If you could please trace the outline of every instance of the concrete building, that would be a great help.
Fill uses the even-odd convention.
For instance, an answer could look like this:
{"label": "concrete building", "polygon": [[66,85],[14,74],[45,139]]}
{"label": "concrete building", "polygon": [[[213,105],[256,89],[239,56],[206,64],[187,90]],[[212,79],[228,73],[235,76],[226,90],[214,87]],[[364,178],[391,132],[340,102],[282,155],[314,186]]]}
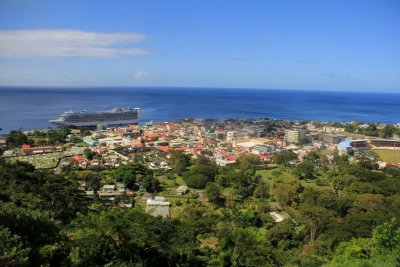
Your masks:
{"label": "concrete building", "polygon": [[344,135],[335,134],[327,133],[321,133],[323,134],[318,134],[318,140],[321,141],[326,144],[339,144],[340,142],[345,140],[346,136]]}
{"label": "concrete building", "polygon": [[235,131],[228,131],[226,135],[226,140],[229,141],[235,140],[237,137],[237,132]]}
{"label": "concrete building", "polygon": [[345,128],[339,127],[328,126],[324,126],[323,129],[324,132],[327,133],[341,133],[345,132]]}
{"label": "concrete building", "polygon": [[255,145],[255,146],[251,148],[251,153],[256,154],[268,154],[272,153],[276,151],[276,147],[271,145]]}
{"label": "concrete building", "polygon": [[285,129],[285,133],[284,140],[285,140],[289,143],[298,143],[301,139],[305,138],[305,131],[303,130],[295,130]]}

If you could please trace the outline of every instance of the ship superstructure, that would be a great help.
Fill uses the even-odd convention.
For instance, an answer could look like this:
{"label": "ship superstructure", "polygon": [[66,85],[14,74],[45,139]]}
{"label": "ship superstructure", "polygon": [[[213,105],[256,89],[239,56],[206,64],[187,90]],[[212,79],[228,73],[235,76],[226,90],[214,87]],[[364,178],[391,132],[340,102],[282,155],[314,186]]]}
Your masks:
{"label": "ship superstructure", "polygon": [[118,107],[111,110],[107,111],[92,112],[94,113],[84,111],[78,112],[67,111],[61,114],[59,118],[54,120],[50,120],[50,123],[61,126],[85,127],[89,127],[96,126],[100,124],[111,125],[120,125],[137,124],[139,119],[140,112],[140,108],[122,108]]}

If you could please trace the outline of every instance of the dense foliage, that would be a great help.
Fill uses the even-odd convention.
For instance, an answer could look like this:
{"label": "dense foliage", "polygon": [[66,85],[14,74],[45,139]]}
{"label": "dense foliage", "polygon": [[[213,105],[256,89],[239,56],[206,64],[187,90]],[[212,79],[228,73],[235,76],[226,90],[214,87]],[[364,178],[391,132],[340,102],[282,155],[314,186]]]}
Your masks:
{"label": "dense foliage", "polygon": [[[218,167],[206,158],[191,160],[182,152],[175,153],[171,159],[172,169],[171,180],[180,175],[190,188],[201,188],[207,201],[189,201],[176,207],[173,219],[164,219],[145,214],[142,207],[122,208],[117,205],[125,196],[110,202],[93,197],[89,198],[80,190],[78,181],[85,181],[88,187],[96,191],[102,182],[123,182],[134,191],[138,183],[144,191],[152,193],[162,190],[160,183],[153,172],[139,161],[113,169],[81,172],[65,171],[61,174],[35,170],[31,165],[19,162],[11,164],[0,159],[0,266],[7,266],[350,266],[398,266],[400,262],[400,169],[392,166],[378,172],[375,167],[376,159],[368,155],[360,155],[351,160],[346,156],[332,155],[328,156],[318,150],[309,154],[301,161],[289,151],[276,156],[275,160],[279,163],[273,170],[257,171],[262,164],[258,158],[252,155],[240,156],[238,166],[232,168]],[[287,216],[282,222],[275,222],[269,211],[276,211]]]}

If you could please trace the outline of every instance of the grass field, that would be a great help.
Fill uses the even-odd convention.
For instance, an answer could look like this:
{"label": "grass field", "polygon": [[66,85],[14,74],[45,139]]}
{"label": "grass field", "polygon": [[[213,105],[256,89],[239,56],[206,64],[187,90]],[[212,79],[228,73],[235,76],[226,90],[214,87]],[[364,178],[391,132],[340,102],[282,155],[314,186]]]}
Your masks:
{"label": "grass field", "polygon": [[382,161],[391,162],[395,162],[400,163],[400,150],[388,150],[378,149],[376,150],[372,150],[379,156]]}
{"label": "grass field", "polygon": [[274,179],[275,178],[283,178],[284,180],[293,178],[293,176],[286,168],[282,167],[280,167],[276,168],[267,170],[257,170],[256,173],[260,175],[264,181],[270,181]]}

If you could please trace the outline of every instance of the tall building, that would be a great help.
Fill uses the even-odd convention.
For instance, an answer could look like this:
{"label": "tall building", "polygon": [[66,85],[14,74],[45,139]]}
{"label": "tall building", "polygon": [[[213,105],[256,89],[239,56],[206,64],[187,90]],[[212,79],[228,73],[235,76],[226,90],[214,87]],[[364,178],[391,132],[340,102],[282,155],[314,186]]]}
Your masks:
{"label": "tall building", "polygon": [[304,138],[305,138],[305,131],[303,130],[293,130],[285,129],[285,133],[284,140],[285,140],[289,143],[299,143],[300,140]]}
{"label": "tall building", "polygon": [[228,141],[232,141],[236,139],[237,137],[237,132],[235,131],[228,131],[226,136],[226,140]]}

